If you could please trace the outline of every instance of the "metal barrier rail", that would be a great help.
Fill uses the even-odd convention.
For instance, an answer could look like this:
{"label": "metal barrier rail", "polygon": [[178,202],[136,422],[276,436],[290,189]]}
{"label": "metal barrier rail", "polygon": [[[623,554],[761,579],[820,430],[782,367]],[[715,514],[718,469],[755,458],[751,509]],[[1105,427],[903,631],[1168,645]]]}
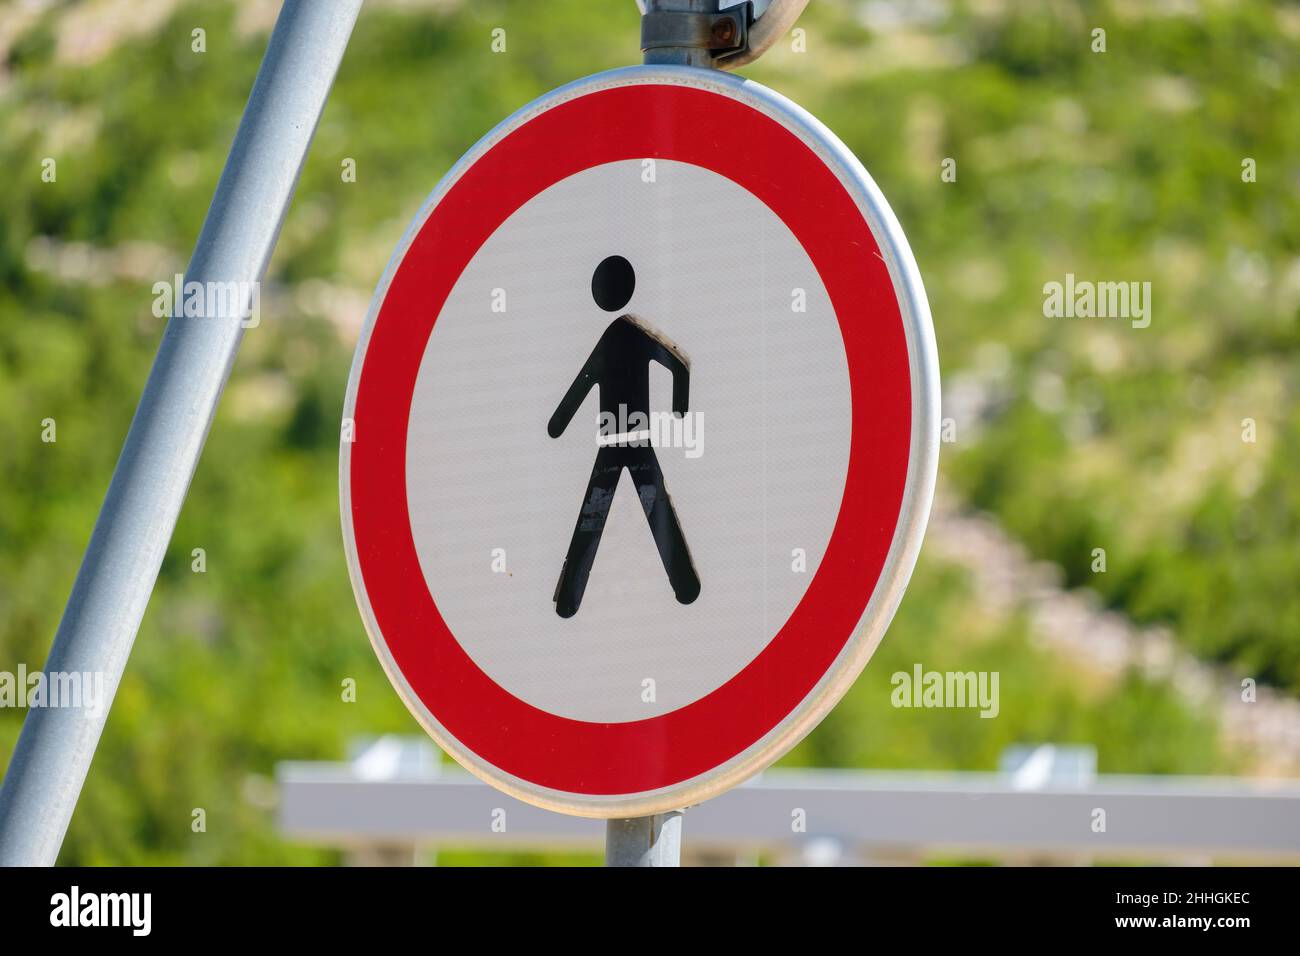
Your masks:
{"label": "metal barrier rail", "polygon": [[[905,861],[940,855],[1034,862],[1136,859],[1150,861],[1300,861],[1300,781],[1264,782],[1233,778],[1099,776],[1091,784],[1027,789],[1009,774],[804,770],[770,770],[751,782],[686,812],[682,838],[686,858],[716,862],[763,851],[789,862]],[[376,775],[353,763],[283,763],[278,768],[280,829],[288,839],[386,853],[400,859],[417,847],[600,849],[604,822],[558,815],[515,801],[455,767]]]}

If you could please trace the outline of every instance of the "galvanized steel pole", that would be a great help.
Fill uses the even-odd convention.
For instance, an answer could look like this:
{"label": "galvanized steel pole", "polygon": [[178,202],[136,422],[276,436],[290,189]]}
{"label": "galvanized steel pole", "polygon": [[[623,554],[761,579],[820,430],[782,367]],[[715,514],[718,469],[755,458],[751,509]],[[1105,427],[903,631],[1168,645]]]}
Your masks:
{"label": "galvanized steel pole", "polygon": [[187,318],[179,307],[169,320],[46,664],[47,674],[103,674],[104,699],[95,709],[42,707],[30,709],[0,791],[0,865],[51,865],[55,862],[242,337],[245,319],[270,258],[306,154],[363,0],[285,0],[185,277],[185,287],[240,289],[238,301],[227,301],[219,313]]}
{"label": "galvanized steel pole", "polygon": [[[808,0],[774,0],[765,6],[757,20],[749,23],[747,6],[738,6],[728,0],[637,0],[643,14],[642,43],[645,63],[727,69],[753,61],[788,31],[807,5]],[[682,815],[680,811],[646,817],[607,820],[606,837],[606,866],[678,866],[680,862]]]}
{"label": "galvanized steel pole", "polygon": [[616,867],[674,867],[680,865],[682,811],[673,811],[655,816],[607,820],[605,866]]}
{"label": "galvanized steel pole", "polygon": [[[721,0],[638,0],[643,14],[642,43],[645,63],[682,65],[708,69],[719,66],[718,53],[729,47],[744,47],[748,23],[744,7],[724,13]],[[609,819],[606,830],[606,866],[680,866],[682,812],[675,811],[648,817]]]}
{"label": "galvanized steel pole", "polygon": [[[674,812],[645,817],[611,819],[607,821],[605,864],[611,867],[674,867],[680,865],[682,812]],[[717,15],[720,11],[720,0],[644,0],[642,39],[645,64],[673,64],[707,68],[714,67],[714,56],[707,44],[706,32],[670,24],[657,34],[648,20],[659,14]],[[682,45],[662,45],[664,37],[680,36]]]}

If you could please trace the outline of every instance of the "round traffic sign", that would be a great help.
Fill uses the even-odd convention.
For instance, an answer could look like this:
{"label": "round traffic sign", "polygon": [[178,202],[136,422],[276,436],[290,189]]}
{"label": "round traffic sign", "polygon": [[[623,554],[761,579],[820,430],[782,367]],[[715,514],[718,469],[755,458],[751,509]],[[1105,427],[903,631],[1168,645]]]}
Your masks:
{"label": "round traffic sign", "polygon": [[898,223],[861,165],[834,135],[795,104],[755,83],[720,73],[677,67],[633,67],[593,76],[554,91],[510,117],[475,146],[438,185],[396,251],[373,301],[349,378],[341,459],[341,512],[352,583],[372,643],[404,701],[434,739],[467,768],[513,796],[553,810],[598,817],[646,815],[703,801],[768,765],[814,727],[859,674],[895,612],[918,553],[935,481],[938,443],[938,373],[929,312],[919,274]]}

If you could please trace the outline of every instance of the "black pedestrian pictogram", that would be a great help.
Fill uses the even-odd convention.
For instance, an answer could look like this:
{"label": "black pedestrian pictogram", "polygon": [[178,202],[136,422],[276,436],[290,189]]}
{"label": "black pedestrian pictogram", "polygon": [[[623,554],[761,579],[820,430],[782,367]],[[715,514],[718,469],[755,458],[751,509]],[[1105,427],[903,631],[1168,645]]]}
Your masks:
{"label": "black pedestrian pictogram", "polygon": [[[628,469],[674,593],[680,604],[691,604],[700,593],[700,583],[652,445],[648,442],[601,445],[597,455],[554,596],[557,614],[565,618],[573,617],[580,606],[623,468]],[[673,378],[672,412],[680,417],[687,413],[690,363],[674,344],[629,314],[623,314],[608,326],[547,424],[550,436],[557,439],[564,431],[593,386],[599,386],[599,402],[602,416],[624,422],[637,411],[649,419],[649,363],[655,360],[670,370]],[[592,278],[592,294],[598,306],[609,313],[626,307],[635,288],[635,272],[626,258],[612,255],[600,263]]]}

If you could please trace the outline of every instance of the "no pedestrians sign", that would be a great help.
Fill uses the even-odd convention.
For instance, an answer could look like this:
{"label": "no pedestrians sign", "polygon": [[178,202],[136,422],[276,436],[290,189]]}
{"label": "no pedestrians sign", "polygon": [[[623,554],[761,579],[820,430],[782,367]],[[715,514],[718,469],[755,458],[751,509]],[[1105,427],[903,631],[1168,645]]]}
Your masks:
{"label": "no pedestrians sign", "polygon": [[808,113],[762,86],[727,75],[675,67],[634,67],[598,75],[556,90],[509,118],[471,150],[438,185],[399,247],[378,290],[355,360],[344,414],[354,423],[341,450],[342,518],[354,589],[371,639],[395,687],[432,737],[466,767],[503,790],[542,807],[589,816],[627,818],[682,807],[716,795],[772,762],[818,723],[860,672],[893,616],[917,556],[932,495],[938,446],[938,370],[926,297],[905,239],[885,200],[852,154]]}

